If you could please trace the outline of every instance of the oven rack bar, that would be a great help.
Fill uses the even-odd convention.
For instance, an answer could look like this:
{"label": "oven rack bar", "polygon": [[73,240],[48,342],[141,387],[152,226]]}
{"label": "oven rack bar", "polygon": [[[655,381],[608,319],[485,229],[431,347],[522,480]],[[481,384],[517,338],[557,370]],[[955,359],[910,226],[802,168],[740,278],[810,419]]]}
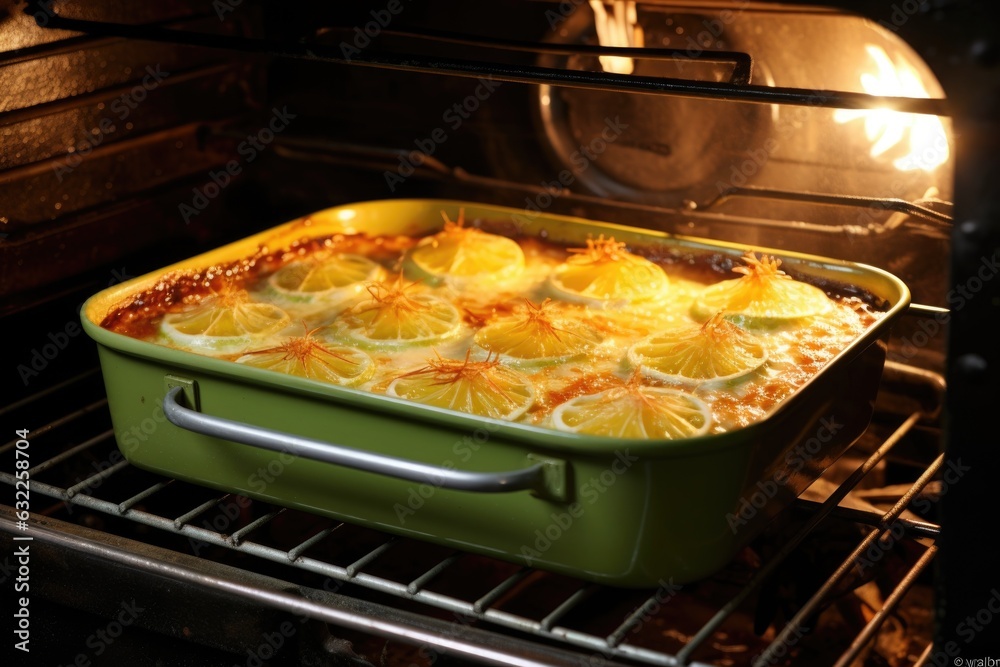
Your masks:
{"label": "oven rack bar", "polygon": [[[512,51],[584,56],[617,56],[635,59],[676,61],[693,61],[734,65],[729,83],[735,85],[746,85],[752,81],[752,59],[749,54],[737,51],[705,50],[700,53],[686,49],[637,47],[618,47],[614,46],[537,42],[469,35],[460,33],[425,28],[420,32],[383,30],[381,34],[389,36],[426,40],[473,47]],[[318,31],[316,35],[323,35],[330,31],[350,31],[352,27],[331,26]]]}
{"label": "oven rack bar", "polygon": [[[953,220],[951,216],[914,202],[898,198],[860,196],[751,187],[731,186],[706,203],[691,202],[692,207],[682,211],[667,211],[698,219],[719,219],[709,209],[734,197],[769,199],[829,206],[837,206],[899,213],[938,226],[949,228]],[[277,136],[274,141],[276,152],[284,157],[307,161],[319,161],[354,166],[376,171],[396,169],[399,159],[405,159],[413,150],[373,146],[291,136]],[[460,167],[452,167],[431,156],[421,155],[421,164],[415,166],[414,175],[429,179],[450,179],[465,185],[521,192],[530,195],[551,195],[550,191],[540,186],[474,174]],[[880,233],[884,225],[873,221],[863,229],[856,225],[827,225],[795,220],[790,221],[767,218],[755,218],[748,221],[759,227],[793,228],[798,231],[808,231],[835,235]],[[559,198],[569,203],[590,204],[607,204],[608,197],[583,194],[565,188],[559,192]],[[614,203],[617,208],[661,214],[665,212],[664,207],[616,199]],[[246,136],[245,130],[212,128],[210,136],[238,140]],[[731,221],[743,221],[740,216],[724,216]]]}
{"label": "oven rack bar", "polygon": [[921,654],[918,658],[912,667],[924,667],[929,664],[933,649],[933,644],[929,644]]}
{"label": "oven rack bar", "polygon": [[[74,563],[85,561],[89,569],[99,568],[102,575],[81,583],[77,588],[95,596],[112,590],[114,595],[128,599],[140,592],[129,586],[144,574],[155,573],[156,578],[169,582],[166,594],[173,597],[210,592],[215,598],[224,597],[225,604],[242,602],[283,612],[301,622],[310,619],[393,640],[401,640],[436,653],[448,652],[466,659],[502,667],[573,667],[581,664],[579,655],[562,647],[552,647],[525,640],[414,613],[324,590],[305,589],[270,576],[125,539],[113,537],[95,530],[54,520],[31,526],[33,562],[45,567],[66,568],[65,557],[70,553]],[[14,512],[8,508],[0,507],[0,543],[15,533]],[[134,624],[148,630],[187,637],[176,630],[162,627],[162,618],[150,620],[141,615]],[[323,664],[348,664],[336,661],[338,651],[322,646]],[[602,662],[609,667],[626,667],[620,663]]]}
{"label": "oven rack bar", "polygon": [[834,667],[850,667],[854,662],[863,648],[869,644],[875,637],[878,631],[905,595],[935,557],[938,550],[938,546],[931,546],[924,553],[913,567],[904,577],[899,585],[885,601],[882,609],[879,609],[848,649],[837,662]]}
{"label": "oven rack bar", "polygon": [[[550,85],[583,89],[646,94],[661,94],[745,102],[851,109],[889,109],[902,112],[943,116],[951,115],[945,99],[878,96],[852,92],[752,85],[735,85],[731,83],[637,76],[560,69],[546,67],[466,60],[401,53],[364,51],[347,57],[334,45],[212,34],[180,29],[170,29],[156,25],[124,24],[86,20],[50,15],[43,27],[84,33],[97,37],[117,37],[227,50],[242,53],[275,57],[301,59],[345,65],[472,78],[490,77],[503,82]],[[39,2],[27,2],[24,11],[32,15],[39,11]]]}
{"label": "oven rack bar", "polygon": [[[99,367],[95,367],[34,393],[0,408],[0,417],[13,412],[21,408],[46,397],[60,390],[71,386],[77,383],[98,375],[100,371]],[[7,451],[12,447],[9,442],[0,449],[0,453]]]}
{"label": "oven rack bar", "polygon": [[[760,656],[761,664],[767,664],[774,653],[774,647],[783,645],[790,641],[792,633],[803,627],[806,619],[819,609],[820,605],[828,598],[840,581],[853,570],[862,557],[876,542],[886,536],[896,519],[915,497],[937,473],[944,461],[943,453],[923,473],[902,498],[884,515],[879,527],[872,530],[841,564],[814,595],[799,609],[781,632],[777,635],[773,644]],[[897,591],[905,592],[911,584],[909,577],[905,577],[897,587]],[[927,551],[914,567],[919,567],[921,571],[927,565]],[[849,650],[837,664],[842,665],[853,649]],[[934,554],[932,550],[930,557]]]}
{"label": "oven rack bar", "polygon": [[[322,529],[290,549],[278,548],[250,539],[253,533],[287,510],[270,511],[228,535],[191,523],[197,518],[233,496],[223,493],[171,517],[136,508],[138,504],[167,489],[176,482],[164,478],[115,503],[86,493],[131,467],[124,460],[66,488],[32,479],[32,489],[42,495],[217,546],[401,598],[418,602],[469,618],[595,652],[605,657],[625,659],[652,665],[694,665],[694,653],[826,516],[837,513],[840,502],[920,420],[921,413],[912,413],[882,444],[813,514],[792,540],[757,572],[750,582],[674,656],[622,640],[660,602],[657,590],[627,614],[619,626],[603,637],[560,624],[559,620],[601,588],[581,581],[579,588],[538,619],[512,613],[494,605],[536,571],[523,567],[472,602],[429,590],[428,585],[455,564],[460,554],[452,553],[409,581],[399,581],[365,572],[364,568],[392,549],[397,539],[386,535],[384,541],[345,566],[307,555],[308,550],[334,535],[343,523]],[[940,457],[895,505],[861,543],[854,553],[861,553],[877,539],[936,472],[941,463]],[[801,619],[821,605],[837,579],[831,579],[784,629],[767,650],[775,650],[790,633],[801,628]],[[923,558],[900,583],[889,599],[895,605],[926,565]],[[923,538],[935,535],[938,527],[930,525],[920,528],[916,534]],[[14,486],[13,474],[0,470],[0,481]],[[45,460],[35,467],[43,470],[51,466]],[[858,638],[874,636],[877,626]]]}
{"label": "oven rack bar", "polygon": [[[726,605],[714,615],[677,655],[681,664],[686,664],[693,654],[740,606],[777,568],[812,531],[861,481],[921,419],[921,413],[913,413],[883,442],[881,446],[836,489],[795,536],[788,540],[772,559],[762,566],[747,585]],[[793,632],[801,630],[803,615],[797,614],[784,628],[762,655],[770,655],[772,651],[787,644],[787,636]],[[807,605],[815,609],[823,600],[829,579],[822,589],[811,598]]]}
{"label": "oven rack bar", "polygon": [[704,207],[710,208],[732,197],[753,197],[767,199],[870,209],[874,208],[901,213],[928,221],[944,224],[950,226],[953,220],[951,216],[903,199],[848,195],[836,195],[820,193],[745,186],[732,186],[722,191]]}
{"label": "oven rack bar", "polygon": [[[941,528],[937,524],[900,517],[894,521],[909,535],[919,538],[928,538],[934,540],[939,539]],[[882,521],[883,515],[868,511],[848,507],[838,506],[831,511],[830,515],[863,525],[873,526],[879,526]],[[822,503],[810,500],[798,499],[796,509],[807,511],[819,511],[822,507]]]}
{"label": "oven rack bar", "polygon": [[[49,57],[98,48],[111,42],[112,38],[101,38],[95,39],[88,35],[61,38],[57,41],[41,43],[0,52],[0,65],[9,65],[44,57]],[[218,17],[215,13],[189,13],[184,19],[188,24],[198,21]],[[27,3],[24,11],[29,14],[35,14],[40,10],[46,14],[50,13],[38,1]],[[148,24],[161,26],[176,25],[176,21],[172,19]],[[41,19],[36,18],[36,23]]]}
{"label": "oven rack bar", "polygon": [[[372,562],[389,548],[394,540],[391,538],[346,567],[301,555],[292,558],[292,550],[302,551],[305,542],[288,551],[248,540],[238,541],[227,535],[188,523],[180,523],[180,519],[190,520],[230,498],[232,494],[224,494],[204,502],[177,518],[169,518],[132,508],[138,496],[148,498],[166,486],[162,481],[117,504],[85,494],[69,495],[65,489],[40,482],[32,482],[31,490],[51,498],[183,536],[206,545],[223,547],[268,561],[291,566],[341,582],[354,584],[382,593],[426,604],[456,614],[581,648],[599,652],[606,657],[629,659],[653,665],[673,666],[679,664],[674,657],[641,647],[627,644],[614,645],[605,637],[600,637],[553,624],[594,591],[584,592],[589,585],[585,585],[540,621],[487,606],[491,601],[495,601],[533,572],[529,567],[509,577],[474,603],[421,588],[455,561],[451,556],[410,582],[399,582],[362,572],[361,567]],[[0,481],[13,485],[14,477],[5,471],[0,471]],[[327,538],[334,530],[326,529],[307,541],[321,535],[320,541]],[[95,482],[96,475],[80,482],[84,487]],[[706,663],[688,662],[696,667],[709,667]],[[257,522],[256,528],[260,528],[264,522]],[[641,607],[651,605],[648,599]]]}
{"label": "oven rack bar", "polygon": [[[40,437],[57,428],[73,422],[78,419],[107,406],[107,398],[105,397],[74,411],[64,414],[57,418],[32,431],[32,437]],[[0,447],[0,454],[6,453],[15,447],[18,440],[14,439]]]}

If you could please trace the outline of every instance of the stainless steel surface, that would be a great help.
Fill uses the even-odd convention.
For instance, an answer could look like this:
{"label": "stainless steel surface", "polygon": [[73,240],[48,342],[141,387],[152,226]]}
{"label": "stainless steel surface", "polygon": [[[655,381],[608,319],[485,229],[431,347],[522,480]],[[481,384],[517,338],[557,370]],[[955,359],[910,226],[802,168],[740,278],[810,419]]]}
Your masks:
{"label": "stainless steel surface", "polygon": [[206,414],[181,406],[177,399],[183,392],[182,387],[173,387],[167,393],[163,403],[164,414],[171,423],[186,430],[267,450],[401,479],[423,483],[429,480],[444,488],[484,493],[500,493],[530,490],[545,494],[545,463],[539,463],[519,470],[490,473],[476,473],[429,465],[340,446]]}

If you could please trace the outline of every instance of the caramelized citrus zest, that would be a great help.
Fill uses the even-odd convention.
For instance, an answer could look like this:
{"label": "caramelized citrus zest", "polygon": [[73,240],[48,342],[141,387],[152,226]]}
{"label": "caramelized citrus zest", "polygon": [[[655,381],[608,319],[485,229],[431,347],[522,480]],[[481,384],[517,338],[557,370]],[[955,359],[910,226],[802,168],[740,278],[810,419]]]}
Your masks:
{"label": "caramelized citrus zest", "polygon": [[445,359],[435,349],[435,358],[428,360],[426,366],[398,375],[388,388],[386,393],[427,404],[500,419],[515,419],[526,411],[534,401],[534,391],[530,381],[525,376],[501,365],[497,357],[488,357],[483,361],[472,361],[468,350],[463,360]]}
{"label": "caramelized citrus zest", "polygon": [[563,340],[559,337],[559,333],[564,333],[570,335],[579,336],[579,334],[557,327],[554,324],[550,307],[553,301],[549,298],[544,299],[542,303],[537,306],[528,299],[524,298],[524,303],[527,308],[527,317],[525,324],[535,329],[544,335],[550,336],[561,342]]}
{"label": "caramelized citrus zest", "polygon": [[281,292],[308,298],[315,294],[335,292],[364,281],[377,279],[382,271],[380,265],[364,256],[346,253],[339,253],[331,256],[311,258],[289,264],[275,272],[268,281],[271,286]]}
{"label": "caramelized citrus zest", "polygon": [[620,386],[594,394],[579,396],[558,406],[552,414],[553,423],[558,430],[593,435],[626,438],[659,439],[679,439],[698,436],[707,433],[711,425],[710,409],[700,400],[688,394],[670,389],[642,386],[636,373]]}
{"label": "caramelized citrus zest", "polygon": [[513,362],[550,363],[567,360],[583,353],[591,346],[601,342],[602,336],[582,318],[569,316],[559,317],[555,310],[555,304],[548,298],[538,306],[524,298],[524,305],[510,317],[502,318],[484,327],[476,333],[475,342],[481,348],[498,354]]}
{"label": "caramelized citrus zest", "polygon": [[502,388],[497,385],[485,374],[490,370],[500,366],[499,357],[492,358],[488,357],[482,361],[471,361],[471,350],[467,350],[464,360],[455,360],[442,357],[438,351],[434,349],[435,359],[427,359],[427,365],[418,369],[401,374],[399,378],[427,375],[433,376],[435,385],[450,385],[462,380],[475,381],[482,377],[495,390],[506,397]]}
{"label": "caramelized citrus zest", "polygon": [[766,347],[757,338],[724,319],[724,314],[721,310],[703,324],[669,330],[652,335],[629,348],[628,358],[637,370],[652,378],[672,382],[721,382],[732,381],[748,375],[766,363],[768,357]]}
{"label": "caramelized citrus zest", "polygon": [[661,267],[645,258],[626,251],[626,243],[616,242],[613,237],[607,239],[602,235],[597,239],[587,239],[587,248],[570,248],[566,262],[557,268],[550,277],[550,284],[560,298],[571,301],[596,305],[601,305],[615,301],[636,301],[664,293],[669,284],[667,276]]}
{"label": "caramelized citrus zest", "polygon": [[424,303],[415,299],[406,292],[418,286],[422,281],[415,281],[404,285],[402,274],[399,274],[395,282],[391,287],[383,283],[375,282],[366,284],[365,288],[371,298],[372,303],[361,308],[358,312],[365,312],[369,310],[379,310],[376,318],[385,316],[391,312],[398,319],[401,315],[428,310],[428,306]]}
{"label": "caramelized citrus zest", "polygon": [[754,252],[749,251],[741,258],[746,262],[746,266],[735,266],[731,271],[745,276],[740,279],[743,286],[728,305],[730,310],[737,311],[742,310],[750,306],[760,293],[769,290],[771,280],[791,280],[791,277],[779,269],[782,262],[779,258],[773,258],[763,253],[759,260]]}
{"label": "caramelized citrus zest", "polygon": [[725,318],[742,326],[750,328],[769,327],[790,321],[827,312],[833,306],[821,289],[793,279],[780,269],[781,260],[764,255],[759,259],[753,252],[747,252],[743,258],[747,265],[734,267],[733,272],[741,274],[740,278],[723,281],[707,287],[692,305],[692,315],[699,320],[706,319],[720,310],[726,310]]}
{"label": "caramelized citrus zest", "polygon": [[441,214],[444,221],[444,232],[469,231],[480,231],[475,229],[471,229],[465,230],[464,226],[465,222],[464,215],[464,207],[459,209],[459,213],[457,221],[450,221],[446,211],[442,210]]}
{"label": "caramelized citrus zest", "polygon": [[273,304],[253,302],[245,290],[237,289],[225,289],[202,300],[198,306],[187,311],[165,315],[161,323],[161,331],[181,347],[210,350],[219,353],[232,352],[244,348],[254,338],[260,338],[284,328],[291,322],[290,315]]}
{"label": "caramelized citrus zest", "polygon": [[726,340],[730,338],[737,332],[742,331],[725,320],[724,315],[725,311],[721,310],[699,326],[700,331],[711,338],[715,342]]}
{"label": "caramelized citrus zest", "polygon": [[245,356],[271,354],[282,354],[282,360],[303,363],[309,359],[316,359],[333,358],[348,364],[355,365],[359,363],[350,359],[345,355],[339,355],[321,343],[313,339],[313,334],[320,329],[316,328],[306,332],[304,336],[287,338],[285,342],[278,346],[247,352]]}
{"label": "caramelized citrus zest", "polygon": [[761,281],[769,279],[790,279],[792,278],[778,268],[783,264],[780,258],[773,258],[763,253],[759,260],[754,252],[748,251],[742,258],[748,265],[735,267],[731,270],[736,273],[742,274]]}
{"label": "caramelized citrus zest", "polygon": [[409,255],[410,268],[418,274],[437,279],[444,279],[461,281],[485,277],[500,279],[512,278],[520,274],[524,267],[524,255],[520,246],[510,238],[484,232],[474,227],[465,227],[464,209],[460,209],[458,220],[453,223],[443,210],[442,217],[445,223],[442,231],[421,240]]}
{"label": "caramelized citrus zest", "polygon": [[281,345],[249,352],[236,361],[240,363],[335,384],[348,385],[360,384],[370,378],[375,369],[375,362],[364,352],[352,348],[327,346],[313,338],[316,328],[303,336],[289,338]]}
{"label": "caramelized citrus zest", "polygon": [[626,379],[622,382],[622,386],[629,389],[630,391],[637,392],[643,385],[643,377],[639,369],[634,369]]}
{"label": "caramelized citrus zest", "polygon": [[[596,239],[586,239],[586,248],[568,248],[567,252],[581,258],[576,263],[603,263],[620,261],[634,256],[626,250],[626,242],[616,242],[613,236],[607,239],[602,234]],[[574,261],[574,257],[569,261]]]}
{"label": "caramelized citrus zest", "polygon": [[392,286],[371,282],[364,287],[370,297],[356,304],[342,314],[329,329],[342,333],[357,343],[368,345],[382,345],[395,346],[428,344],[440,341],[458,332],[461,326],[461,315],[455,307],[440,297],[427,294],[411,294],[410,292],[419,282],[405,284],[401,274]]}

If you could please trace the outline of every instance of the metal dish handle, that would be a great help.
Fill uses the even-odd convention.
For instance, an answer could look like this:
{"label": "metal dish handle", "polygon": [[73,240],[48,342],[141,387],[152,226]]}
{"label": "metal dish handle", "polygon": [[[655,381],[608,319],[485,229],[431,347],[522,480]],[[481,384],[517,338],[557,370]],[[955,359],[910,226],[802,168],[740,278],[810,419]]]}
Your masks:
{"label": "metal dish handle", "polygon": [[169,387],[163,402],[163,410],[169,422],[186,430],[267,450],[287,453],[304,458],[405,480],[429,484],[446,489],[485,493],[504,493],[531,489],[538,495],[555,500],[566,500],[565,461],[529,455],[529,459],[535,461],[534,465],[518,470],[490,473],[461,471],[368,452],[205,414],[181,405],[177,397],[182,394],[184,386]]}

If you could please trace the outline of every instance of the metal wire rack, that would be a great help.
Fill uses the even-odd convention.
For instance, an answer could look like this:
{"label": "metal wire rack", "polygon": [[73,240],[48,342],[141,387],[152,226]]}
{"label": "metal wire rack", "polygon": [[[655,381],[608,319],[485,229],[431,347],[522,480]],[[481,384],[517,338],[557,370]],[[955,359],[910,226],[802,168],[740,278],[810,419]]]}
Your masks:
{"label": "metal wire rack", "polygon": [[[137,25],[75,19],[50,13],[37,0],[27,3],[24,11],[30,15],[47,17],[38,24],[48,29],[76,31],[95,37],[120,37],[228,50],[235,53],[247,53],[365,67],[476,78],[489,75],[499,81],[525,83],[543,83],[585,89],[737,100],[749,102],[863,109],[882,108],[921,114],[949,115],[944,99],[879,96],[842,91],[817,91],[750,84],[752,59],[745,53],[706,50],[695,54],[681,49],[629,49],[614,47],[573,46],[571,52],[582,54],[634,55],[647,58],[698,60],[708,62],[732,62],[735,66],[729,82],[696,81],[566,70],[534,66],[425,56],[411,53],[364,53],[348,58],[337,47],[319,43],[305,43],[202,33],[156,25]],[[441,33],[403,33],[412,38],[449,42],[475,40],[481,45],[495,49],[546,52],[563,49],[555,46]]]}
{"label": "metal wire rack", "polygon": [[[320,549],[354,528],[329,519],[292,545],[276,545],[263,536],[265,526],[301,512],[275,507],[261,510],[258,516],[218,526],[201,519],[221,505],[234,502],[234,497],[137,470],[118,455],[104,397],[95,400],[92,390],[100,375],[95,368],[0,409],[3,422],[23,421],[28,411],[47,413],[61,405],[61,415],[31,430],[32,446],[45,459],[29,468],[32,493],[189,539],[195,544],[217,547],[249,557],[250,562],[267,562],[295,570],[375,591],[394,599],[420,603],[525,638],[599,655],[602,659],[654,665],[702,665],[700,653],[730,616],[742,606],[821,522],[839,517],[870,527],[870,531],[757,656],[754,664],[774,664],[806,630],[805,622],[822,607],[864,554],[887,538],[920,540],[922,552],[878,610],[843,653],[836,665],[849,665],[865,649],[936,554],[937,525],[899,516],[940,470],[944,455],[937,458],[887,512],[880,514],[840,508],[841,501],[927,416],[917,411],[896,424],[871,455],[822,503],[802,503],[799,508],[812,513],[799,531],[753,574],[680,649],[670,653],[637,641],[631,630],[657,616],[671,590],[648,591],[622,615],[617,627],[600,634],[581,629],[571,620],[575,612],[606,587],[573,581],[550,607],[529,612],[502,603],[555,575],[495,561],[504,575],[481,591],[461,595],[455,590],[470,589],[468,571],[459,572],[456,585],[440,585],[456,572],[465,554],[450,551],[434,558],[416,574],[401,577],[386,573],[377,564],[409,542],[367,530],[363,543],[369,546],[346,560],[325,556]],[[381,634],[459,652],[486,662],[525,661],[514,647],[508,653],[471,649],[446,633],[416,632],[392,625],[375,628]],[[67,485],[43,481],[49,472],[103,447],[112,452],[86,476]],[[300,612],[349,627],[358,620],[324,611],[312,601],[299,607]],[[14,486],[13,441],[0,446],[5,469],[0,472],[0,482]],[[168,493],[172,500],[156,510],[156,499]],[[278,604],[258,591],[268,604]],[[8,520],[0,528],[13,530]]]}

